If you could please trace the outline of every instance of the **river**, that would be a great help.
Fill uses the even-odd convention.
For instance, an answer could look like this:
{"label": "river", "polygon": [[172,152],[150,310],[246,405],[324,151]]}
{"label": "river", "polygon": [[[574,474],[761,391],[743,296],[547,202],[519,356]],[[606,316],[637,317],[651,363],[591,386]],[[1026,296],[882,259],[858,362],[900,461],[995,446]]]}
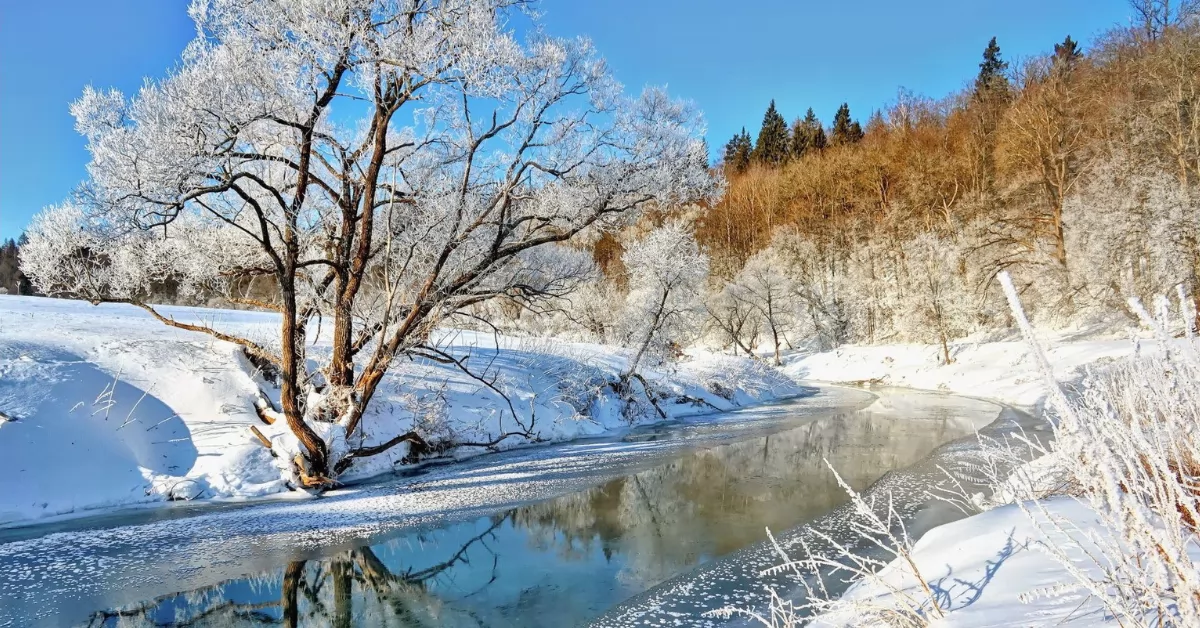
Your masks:
{"label": "river", "polygon": [[374,483],[330,492],[317,500],[295,496],[243,505],[189,505],[118,513],[37,527],[0,530],[0,626],[483,626],[666,625],[721,622],[699,614],[727,604],[751,607],[762,603],[761,570],[778,560],[764,543],[768,526],[788,548],[814,528],[837,534],[847,499],[823,461],[828,460],[854,489],[893,493],[916,533],[963,515],[927,495],[947,461],[970,462],[977,430],[1037,429],[1030,417],[985,401],[895,389],[871,392],[832,387],[810,387],[804,396],[789,402],[639,428],[618,436],[519,449],[421,469]]}

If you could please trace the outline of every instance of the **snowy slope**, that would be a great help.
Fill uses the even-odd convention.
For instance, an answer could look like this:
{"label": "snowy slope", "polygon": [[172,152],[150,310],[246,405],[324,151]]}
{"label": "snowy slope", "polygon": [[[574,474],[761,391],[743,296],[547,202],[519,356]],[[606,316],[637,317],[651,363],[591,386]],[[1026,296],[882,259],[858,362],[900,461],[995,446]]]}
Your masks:
{"label": "snowy slope", "polygon": [[[0,495],[0,524],[165,499],[251,498],[287,490],[275,461],[249,430],[255,425],[270,438],[288,438],[282,425],[263,426],[252,409],[255,396],[265,385],[234,345],[162,325],[132,306],[87,304],[79,301],[0,296],[0,411],[15,420],[0,420],[0,474],[9,479]],[[363,422],[367,445],[407,430],[413,424],[413,408],[438,408],[444,419],[440,428],[465,441],[488,441],[521,422],[542,440],[562,440],[627,427],[630,421],[652,416],[644,408],[632,413],[602,384],[616,376],[626,364],[625,352],[611,347],[500,337],[470,332],[446,331],[439,344],[454,356],[470,355],[467,364],[512,399],[515,418],[503,396],[454,366],[425,361],[398,363],[377,394]],[[647,379],[668,396],[661,403],[669,417],[735,407],[794,394],[798,387],[782,374],[749,361],[700,353],[669,372],[646,372]],[[198,321],[269,344],[278,332],[275,314],[165,306],[163,312],[182,321]],[[357,463],[343,479],[351,481],[390,471],[406,452],[403,446]],[[523,445],[527,439],[509,438],[500,447]]]}
{"label": "snowy slope", "polygon": [[[1096,599],[1084,590],[1071,587],[1074,581],[1055,558],[1040,547],[1047,544],[1066,549],[1072,562],[1095,578],[1100,578],[1100,567],[1088,555],[1096,549],[1086,540],[1092,535],[1105,533],[1094,514],[1087,506],[1072,498],[1055,498],[1043,501],[1041,507],[1031,504],[1029,515],[1013,504],[930,530],[916,545],[913,557],[918,570],[934,591],[946,617],[932,622],[935,626],[974,627],[1089,625],[1117,624]],[[912,573],[893,564],[880,574],[886,586],[924,600]],[[864,601],[874,598],[876,604],[887,605],[889,598],[874,587],[854,586],[842,599]],[[831,614],[813,624],[822,627],[858,625],[852,618]],[[1192,559],[1200,558],[1199,550]]]}
{"label": "snowy slope", "polygon": [[[1045,386],[1038,374],[1029,348],[1024,341],[1000,342],[961,342],[951,345],[952,364],[942,365],[941,346],[910,344],[863,346],[845,346],[832,351],[813,353],[795,353],[786,358],[784,371],[795,378],[826,382],[874,384],[940,391],[991,399],[1026,408],[1037,407],[1045,395]],[[1129,355],[1135,350],[1130,339],[1070,340],[1068,335],[1047,333],[1040,340],[1059,382],[1074,382],[1081,379],[1087,366]],[[1153,346],[1153,341],[1144,341],[1143,346]]]}

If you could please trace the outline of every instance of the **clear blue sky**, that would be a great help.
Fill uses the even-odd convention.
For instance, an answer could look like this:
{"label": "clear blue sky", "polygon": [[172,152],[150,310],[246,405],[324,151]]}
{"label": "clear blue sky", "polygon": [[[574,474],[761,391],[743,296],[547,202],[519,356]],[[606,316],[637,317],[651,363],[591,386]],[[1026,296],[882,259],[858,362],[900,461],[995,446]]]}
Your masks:
{"label": "clear blue sky", "polygon": [[[754,134],[772,97],[789,121],[811,106],[826,124],[843,100],[860,119],[893,100],[900,86],[937,98],[962,87],[974,76],[983,47],[994,34],[1009,60],[1044,52],[1068,34],[1086,44],[1099,32],[1129,19],[1126,0],[861,0],[856,2],[780,0],[542,0],[546,27],[553,35],[588,35],[609,61],[616,74],[632,91],[649,84],[667,84],[673,94],[694,100],[706,114],[713,152],[744,125]],[[0,238],[16,237],[41,207],[64,200],[84,177],[87,156],[82,139],[75,133],[67,105],[89,84],[134,92],[146,77],[159,77],[174,64],[195,30],[186,15],[187,0],[60,0],[56,2],[5,2],[0,8]]]}

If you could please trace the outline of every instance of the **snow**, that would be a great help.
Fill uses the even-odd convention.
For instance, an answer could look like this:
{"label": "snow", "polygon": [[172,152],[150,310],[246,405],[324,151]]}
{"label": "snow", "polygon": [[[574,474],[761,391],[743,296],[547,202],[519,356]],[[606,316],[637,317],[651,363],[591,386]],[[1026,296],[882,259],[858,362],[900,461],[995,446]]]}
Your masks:
{"label": "snow", "polygon": [[[0,411],[13,420],[0,419],[0,473],[11,479],[0,498],[0,525],[173,499],[225,500],[258,497],[287,491],[277,463],[249,430],[255,425],[270,439],[291,438],[282,424],[264,426],[252,409],[260,390],[271,391],[234,345],[160,324],[136,307],[28,297],[0,298]],[[514,418],[502,396],[454,366],[421,360],[397,364],[381,386],[363,422],[367,445],[407,431],[414,421],[413,409],[441,408],[445,418],[439,429],[452,431],[460,440],[487,441],[515,428],[516,418],[542,441],[559,441],[623,430],[653,414],[645,408],[630,409],[605,386],[627,365],[627,351],[605,346],[497,336],[444,329],[439,344],[490,381],[513,401]],[[671,370],[644,370],[647,379],[666,396],[659,402],[669,419],[796,395],[800,387],[781,374],[748,360],[697,352]],[[277,335],[277,317],[267,313],[163,306],[163,313],[183,321],[202,322],[264,343]],[[402,445],[376,457],[359,460],[342,479],[351,483],[392,471],[407,452]],[[520,437],[502,441],[501,449],[529,443]],[[459,456],[483,451],[477,448],[457,450]]]}
{"label": "snow", "polygon": [[[940,345],[902,344],[864,346],[848,345],[831,351],[814,353],[793,353],[785,358],[784,371],[797,379],[827,382],[893,386],[946,392],[995,400],[1024,408],[1038,408],[1046,394],[1043,380],[1039,377],[1028,345],[1020,339],[1002,342],[966,341],[951,344],[952,364],[942,365]],[[1131,355],[1135,348],[1129,338],[1075,340],[1070,332],[1046,332],[1040,340],[1059,382],[1073,382],[1081,379],[1087,366]]]}
{"label": "snow", "polygon": [[[1088,506],[1072,498],[1058,497],[1041,501],[1040,506],[1027,504],[1028,514],[1015,503],[936,528],[925,534],[915,546],[913,556],[918,571],[930,585],[946,615],[933,625],[961,627],[1050,626],[1071,622],[1075,625],[1097,625],[1110,620],[1100,603],[1086,591],[1073,589],[1073,578],[1065,572],[1057,559],[1040,548],[1047,543],[1066,550],[1074,563],[1099,579],[1100,569],[1088,556],[1088,535],[1103,534],[1105,530]],[[880,574],[888,585],[922,599],[912,574],[893,565]],[[879,594],[877,590],[864,586],[854,586],[843,596],[845,600],[862,600]],[[817,626],[838,626],[853,623],[844,617],[828,616],[813,624]]]}

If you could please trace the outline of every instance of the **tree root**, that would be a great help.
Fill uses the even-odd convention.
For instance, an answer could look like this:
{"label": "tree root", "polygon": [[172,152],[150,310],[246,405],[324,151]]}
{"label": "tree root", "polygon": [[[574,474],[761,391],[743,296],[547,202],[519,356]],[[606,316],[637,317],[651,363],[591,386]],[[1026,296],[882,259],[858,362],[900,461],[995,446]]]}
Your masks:
{"label": "tree root", "polygon": [[632,373],[628,376],[637,380],[641,383],[645,396],[650,402],[655,409],[660,418],[665,419],[667,418],[665,411],[660,407],[651,390],[648,383],[643,376],[638,373]]}
{"label": "tree root", "polygon": [[303,488],[321,491],[334,487],[338,484],[335,480],[331,479],[320,473],[311,473],[307,462],[302,455],[297,454],[292,461],[295,466],[296,474]]}
{"label": "tree root", "polygon": [[704,399],[683,394],[676,397],[676,403],[685,403],[700,406],[705,406],[718,411],[722,410],[718,406]]}
{"label": "tree root", "polygon": [[267,395],[260,389],[257,393],[254,403],[254,407],[256,414],[265,425],[273,425],[280,417],[279,411]]}

